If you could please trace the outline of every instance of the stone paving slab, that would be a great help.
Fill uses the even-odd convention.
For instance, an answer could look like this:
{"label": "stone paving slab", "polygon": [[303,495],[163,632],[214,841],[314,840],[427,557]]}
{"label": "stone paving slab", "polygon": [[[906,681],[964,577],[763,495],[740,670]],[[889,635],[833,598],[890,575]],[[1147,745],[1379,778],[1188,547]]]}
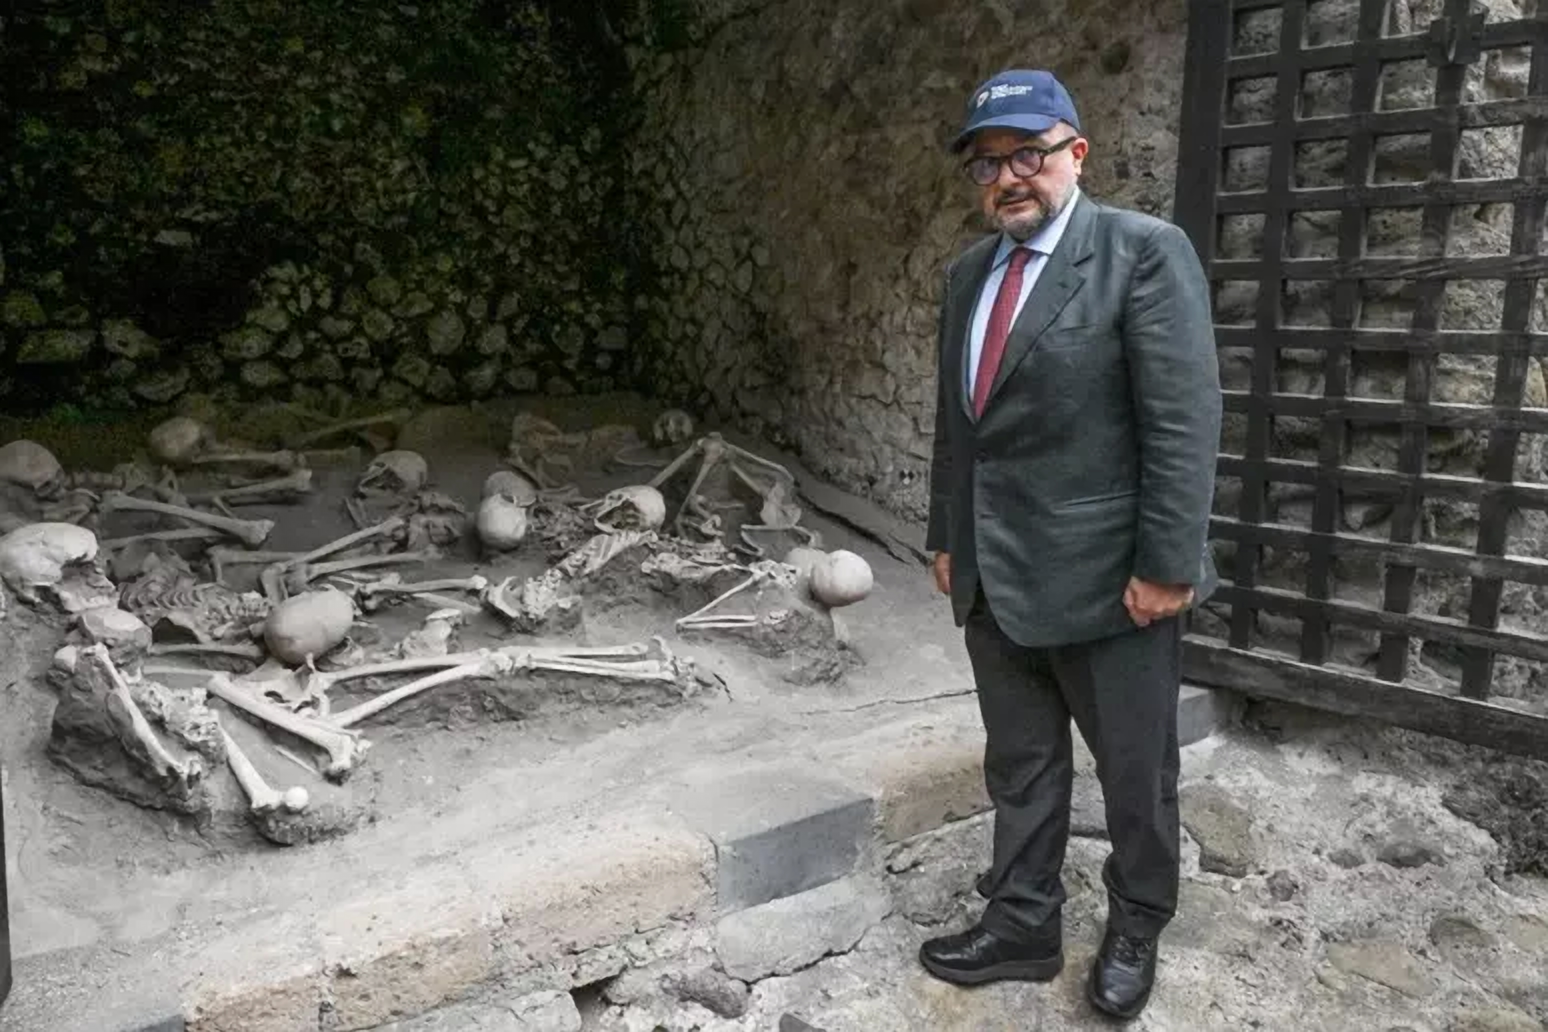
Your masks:
{"label": "stone paving slab", "polygon": [[[853,873],[875,850],[986,809],[981,768],[982,737],[975,704],[970,698],[942,700],[849,738],[823,743],[829,760],[819,772],[803,761],[748,769],[734,754],[717,757],[703,791],[689,805],[572,817],[407,870],[395,884],[370,883],[316,911],[267,917],[196,942],[171,936],[130,957],[103,948],[29,958],[18,966],[16,992],[0,1016],[0,1032],[160,1032],[182,1028],[194,1032],[350,1032],[405,1022],[495,982],[634,936],[670,927],[707,927],[729,915],[836,883]],[[1230,711],[1208,692],[1189,691],[1179,714],[1190,742],[1206,735]]]}

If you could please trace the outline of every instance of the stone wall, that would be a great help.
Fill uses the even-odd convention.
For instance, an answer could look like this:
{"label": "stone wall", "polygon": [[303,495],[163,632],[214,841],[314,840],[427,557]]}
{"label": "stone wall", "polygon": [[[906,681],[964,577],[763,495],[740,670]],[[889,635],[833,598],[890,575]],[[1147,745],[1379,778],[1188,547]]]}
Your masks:
{"label": "stone wall", "polygon": [[633,179],[656,200],[646,211],[657,294],[648,300],[646,368],[658,393],[710,413],[735,417],[797,446],[810,466],[904,514],[923,519],[935,392],[935,330],[942,269],[947,258],[982,232],[972,190],[945,149],[975,84],[1006,65],[1052,67],[1070,84],[1093,142],[1086,187],[1095,196],[1164,216],[1170,212],[1186,27],[1184,0],[1131,4],[1030,0],[969,4],[916,0],[707,0],[680,17],[671,46],[649,33],[637,35],[632,64],[645,115],[634,150]]}
{"label": "stone wall", "polygon": [[598,26],[567,6],[463,0],[422,4],[224,0],[194,5],[106,0],[78,5],[32,5],[6,20],[0,39],[0,138],[6,149],[7,181],[0,195],[0,402],[10,411],[64,401],[99,409],[171,403],[185,392],[296,401],[322,408],[487,396],[496,391],[606,390],[615,386],[628,336],[630,252],[610,136],[628,94],[622,58],[593,37]]}

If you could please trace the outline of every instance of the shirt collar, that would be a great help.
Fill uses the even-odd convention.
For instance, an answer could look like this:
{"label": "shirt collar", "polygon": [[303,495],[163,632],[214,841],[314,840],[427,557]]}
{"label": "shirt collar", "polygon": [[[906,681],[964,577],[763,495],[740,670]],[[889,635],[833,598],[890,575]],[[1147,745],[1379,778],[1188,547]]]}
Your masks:
{"label": "shirt collar", "polygon": [[1011,252],[1018,246],[1023,246],[1043,255],[1050,255],[1060,241],[1075,207],[1082,197],[1078,186],[1069,201],[1054,219],[1045,225],[1024,243],[1019,242],[1003,232],[991,268],[996,268],[1007,263]]}

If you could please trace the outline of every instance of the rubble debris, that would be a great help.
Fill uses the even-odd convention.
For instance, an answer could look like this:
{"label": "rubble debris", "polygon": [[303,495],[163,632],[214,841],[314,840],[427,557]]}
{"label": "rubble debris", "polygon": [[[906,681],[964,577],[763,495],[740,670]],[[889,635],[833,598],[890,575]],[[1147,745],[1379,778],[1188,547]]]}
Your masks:
{"label": "rubble debris", "polygon": [[207,814],[211,807],[203,757],[181,742],[163,742],[136,701],[128,683],[110,658],[107,647],[99,644],[76,649],[74,669],[55,680],[60,690],[51,728],[48,755],[84,783],[108,791],[137,805],[189,814]]}

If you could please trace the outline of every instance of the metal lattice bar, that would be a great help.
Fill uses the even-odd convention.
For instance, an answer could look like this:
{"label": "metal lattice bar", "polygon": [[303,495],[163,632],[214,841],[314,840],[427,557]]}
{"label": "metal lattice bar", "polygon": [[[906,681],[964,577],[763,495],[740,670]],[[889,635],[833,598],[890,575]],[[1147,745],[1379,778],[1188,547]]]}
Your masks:
{"label": "metal lattice bar", "polygon": [[1346,420],[1399,425],[1416,428],[1426,426],[1438,428],[1486,430],[1494,426],[1507,426],[1524,432],[1548,433],[1548,409],[1524,408],[1510,410],[1461,403],[1415,402],[1380,399],[1346,398],[1331,399],[1316,395],[1275,394],[1262,398],[1254,397],[1250,392],[1227,390],[1222,392],[1225,410],[1234,412],[1249,411],[1260,404],[1277,415],[1323,418],[1335,409]]}
{"label": "metal lattice bar", "polygon": [[1351,602],[1311,599],[1290,591],[1265,587],[1246,589],[1227,584],[1220,587],[1222,600],[1232,604],[1240,603],[1265,611],[1300,619],[1411,636],[1480,650],[1504,650],[1527,659],[1548,662],[1548,638],[1536,635],[1480,628],[1460,620],[1393,613]]}
{"label": "metal lattice bar", "polygon": [[[1266,459],[1262,464],[1273,482],[1316,486],[1324,477],[1336,480],[1344,491],[1359,491],[1363,494],[1396,497],[1408,489],[1418,490],[1430,497],[1476,502],[1496,496],[1515,509],[1548,510],[1548,484],[1486,481],[1476,478],[1434,473],[1414,477],[1389,470],[1344,466],[1329,470],[1304,459]],[[1217,470],[1221,475],[1241,477],[1248,461],[1240,456],[1221,454],[1217,461]]]}
{"label": "metal lattice bar", "polygon": [[[1412,208],[1427,204],[1472,205],[1488,203],[1513,203],[1529,199],[1548,188],[1548,181],[1506,178],[1458,181],[1372,184],[1360,188],[1351,195],[1349,188],[1342,186],[1296,189],[1284,202],[1292,211],[1332,210],[1352,201],[1369,208],[1387,207]],[[1220,193],[1217,210],[1221,214],[1251,214],[1264,212],[1267,199],[1263,191],[1234,191]],[[1327,262],[1289,267],[1302,275],[1321,276],[1330,268]],[[1407,272],[1387,271],[1376,275],[1408,276]],[[1442,123],[1449,126],[1457,125],[1456,120],[1448,119]],[[1409,259],[1393,259],[1391,264],[1401,264]],[[1381,268],[1382,260],[1371,259],[1377,263],[1373,268]]]}
{"label": "metal lattice bar", "polygon": [[1264,523],[1251,524],[1225,517],[1212,517],[1209,531],[1218,538],[1297,551],[1306,550],[1314,538],[1321,538],[1334,555],[1369,558],[1463,577],[1500,578],[1540,587],[1548,587],[1548,561],[1524,557],[1499,557],[1480,555],[1474,550],[1431,544],[1413,544],[1347,533],[1320,535],[1306,528]]}
{"label": "metal lattice bar", "polygon": [[[1320,534],[1332,535],[1342,511],[1341,482],[1334,474],[1343,461],[1349,424],[1337,406],[1329,406],[1322,419],[1311,529]],[[1351,105],[1355,111],[1374,107],[1381,78],[1381,65],[1376,46],[1385,24],[1385,8],[1363,3],[1357,25]],[[1331,609],[1315,607],[1300,614],[1302,621],[1301,659],[1318,665],[1328,660]],[[1366,248],[1366,210],[1356,202],[1350,202],[1340,211],[1338,256],[1345,266],[1362,258]],[[1374,154],[1374,139],[1368,130],[1358,130],[1349,137],[1345,168],[1345,185],[1354,188],[1367,184]],[[1310,549],[1306,583],[1306,598],[1317,601],[1328,601],[1331,592],[1332,552],[1319,537]],[[1350,351],[1345,340],[1324,350],[1324,394],[1328,399],[1343,398],[1349,393]],[[1341,280],[1335,285],[1331,319],[1334,330],[1351,330],[1357,326],[1361,309],[1360,280]]]}
{"label": "metal lattice bar", "polygon": [[[1517,125],[1548,114],[1548,96],[1531,96],[1525,98],[1497,100],[1463,105],[1449,111],[1430,107],[1384,111],[1368,111],[1357,109],[1349,114],[1320,116],[1299,120],[1293,130],[1297,142],[1344,139],[1362,131],[1378,136],[1427,134],[1442,124],[1454,122],[1465,130]],[[1228,148],[1271,145],[1280,130],[1271,122],[1232,123],[1221,129],[1221,145]]]}
{"label": "metal lattice bar", "polygon": [[[1497,408],[1518,409],[1523,403],[1529,360],[1518,352],[1501,349],[1496,360],[1494,404]],[[1514,479],[1520,428],[1502,424],[1491,427],[1483,477],[1490,482],[1508,482]],[[1496,493],[1481,501],[1477,547],[1480,554],[1501,555],[1505,550],[1512,507]],[[1544,225],[1544,197],[1541,193],[1516,205],[1513,212],[1511,249],[1514,254],[1536,254]],[[1535,117],[1523,127],[1519,167],[1522,179],[1541,177],[1548,168],[1548,118]],[[1506,285],[1501,329],[1507,333],[1525,331],[1529,326],[1537,281],[1514,279]],[[1497,626],[1504,583],[1500,579],[1473,580],[1468,621],[1475,627],[1492,629]],[[1494,653],[1486,648],[1468,648],[1462,657],[1462,694],[1480,700],[1488,696],[1494,663]],[[1548,21],[1548,8],[1539,7],[1535,13],[1537,29],[1529,73],[1529,92],[1540,93],[1548,89]]]}
{"label": "metal lattice bar", "polygon": [[[1276,330],[1281,322],[1280,267],[1284,262],[1284,243],[1289,216],[1286,202],[1293,187],[1295,147],[1287,132],[1296,120],[1303,74],[1298,60],[1302,47],[1307,0],[1286,0],[1282,8],[1275,102],[1275,124],[1287,130],[1285,135],[1276,140],[1270,154],[1260,258],[1255,264],[1260,270],[1255,324],[1261,330]],[[1268,339],[1259,341],[1252,354],[1252,390],[1246,405],[1248,419],[1246,454],[1250,462],[1239,501],[1239,516],[1246,523],[1260,523],[1265,517],[1268,483],[1260,464],[1268,455],[1272,416],[1266,400],[1274,393],[1274,375],[1278,352]],[[1256,546],[1237,546],[1231,580],[1245,587],[1253,587],[1261,550]],[[1235,647],[1248,647],[1255,618],[1251,607],[1232,606],[1230,640]]]}
{"label": "metal lattice bar", "polygon": [[[1548,334],[1524,332],[1468,331],[1439,330],[1424,332],[1364,328],[1340,329],[1317,327],[1281,327],[1270,334],[1274,348],[1292,347],[1301,349],[1346,348],[1353,351],[1398,352],[1424,351],[1460,355],[1491,355],[1506,353],[1537,357],[1548,357]],[[1222,348],[1253,348],[1263,337],[1263,332],[1254,327],[1221,325],[1216,328],[1217,345]]]}

